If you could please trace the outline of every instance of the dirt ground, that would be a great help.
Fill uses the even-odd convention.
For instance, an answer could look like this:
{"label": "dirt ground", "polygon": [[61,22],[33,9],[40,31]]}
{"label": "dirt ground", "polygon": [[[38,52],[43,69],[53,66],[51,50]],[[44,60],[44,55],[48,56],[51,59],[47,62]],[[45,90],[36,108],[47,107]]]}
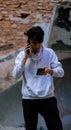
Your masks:
{"label": "dirt ground", "polygon": [[17,128],[13,127],[1,126],[0,124],[0,130],[25,130],[25,128]]}
{"label": "dirt ground", "polygon": [[11,73],[13,68],[14,62],[13,61],[15,60],[8,60],[10,61],[6,61],[2,63],[0,63],[0,92],[1,92],[8,88],[14,83],[17,82],[13,79],[12,74],[13,73]]}
{"label": "dirt ground", "polygon": [[12,54],[10,54],[14,57],[11,59],[7,59],[7,56],[4,55],[2,58],[2,55],[0,59],[2,59],[3,60],[4,58],[4,62],[0,62],[0,92],[2,92],[7,89],[11,87],[13,84],[17,83],[20,79],[19,80],[15,80],[12,75],[12,71],[13,69],[16,56],[14,56],[16,52],[12,52]]}

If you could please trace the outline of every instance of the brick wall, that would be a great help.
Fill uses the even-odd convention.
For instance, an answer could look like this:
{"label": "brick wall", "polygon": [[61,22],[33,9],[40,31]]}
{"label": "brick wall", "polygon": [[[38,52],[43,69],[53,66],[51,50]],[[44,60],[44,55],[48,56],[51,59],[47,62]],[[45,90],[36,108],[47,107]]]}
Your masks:
{"label": "brick wall", "polygon": [[3,54],[11,52],[11,51],[19,48],[23,46],[24,44],[25,46],[25,40],[24,31],[34,24],[37,23],[42,23],[44,21],[46,23],[50,22],[53,11],[54,4],[56,1],[56,4],[58,0],[54,1],[55,0],[29,0],[31,1],[25,0],[0,0],[0,54]]}

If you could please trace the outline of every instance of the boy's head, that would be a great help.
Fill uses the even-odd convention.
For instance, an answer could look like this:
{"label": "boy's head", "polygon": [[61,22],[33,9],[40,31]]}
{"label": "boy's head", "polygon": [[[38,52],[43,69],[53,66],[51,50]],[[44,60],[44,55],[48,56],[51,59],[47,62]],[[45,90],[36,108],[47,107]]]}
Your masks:
{"label": "boy's head", "polygon": [[33,44],[38,43],[40,43],[40,45],[43,41],[44,35],[44,31],[40,28],[42,27],[36,26],[34,26],[28,30],[25,34],[26,34],[28,38],[28,40],[29,44],[32,39],[33,43]]}

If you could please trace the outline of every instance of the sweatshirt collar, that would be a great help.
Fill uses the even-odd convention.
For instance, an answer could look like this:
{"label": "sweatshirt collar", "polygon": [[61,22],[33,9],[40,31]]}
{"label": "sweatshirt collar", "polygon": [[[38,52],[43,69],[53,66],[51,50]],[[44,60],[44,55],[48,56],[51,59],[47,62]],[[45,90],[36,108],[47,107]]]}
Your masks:
{"label": "sweatshirt collar", "polygon": [[43,52],[43,48],[44,48],[42,44],[42,48],[41,46],[40,51],[36,54],[31,53],[30,56],[31,61],[35,62],[39,62],[42,58]]}

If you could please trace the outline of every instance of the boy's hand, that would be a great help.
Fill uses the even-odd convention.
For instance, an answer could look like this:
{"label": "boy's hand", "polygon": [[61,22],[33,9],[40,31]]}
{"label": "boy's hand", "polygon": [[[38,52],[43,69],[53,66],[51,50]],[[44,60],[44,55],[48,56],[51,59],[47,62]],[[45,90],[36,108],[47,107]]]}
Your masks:
{"label": "boy's hand", "polygon": [[49,67],[43,67],[43,70],[41,71],[39,71],[38,75],[44,75],[48,74],[52,75],[53,74],[53,70],[48,68]]}
{"label": "boy's hand", "polygon": [[25,54],[29,56],[30,52],[30,44],[28,42],[25,48]]}
{"label": "boy's hand", "polygon": [[25,63],[29,56],[29,54],[27,53],[30,48],[30,45],[28,43],[25,47],[25,57],[22,61],[22,64],[26,64]]}

